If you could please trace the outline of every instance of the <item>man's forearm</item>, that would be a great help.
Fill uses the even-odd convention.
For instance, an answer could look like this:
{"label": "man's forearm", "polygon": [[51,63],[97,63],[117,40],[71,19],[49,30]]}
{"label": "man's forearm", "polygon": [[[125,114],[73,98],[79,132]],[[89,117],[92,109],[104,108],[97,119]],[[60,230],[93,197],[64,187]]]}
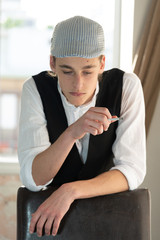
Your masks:
{"label": "man's forearm", "polygon": [[106,172],[92,179],[73,182],[67,183],[64,184],[51,194],[49,198],[43,203],[41,205],[37,210],[32,216],[30,227],[30,233],[34,233],[35,226],[37,226],[37,232],[38,236],[42,236],[42,229],[45,224],[45,232],[48,236],[50,234],[52,223],[53,225],[52,235],[56,235],[61,221],[63,217],[69,209],[71,205],[74,200],[83,198],[87,198],[114,193],[124,191],[128,189],[128,184],[126,179],[124,175],[120,171],[116,170],[111,170],[113,171]]}
{"label": "man's forearm", "polygon": [[74,199],[90,198],[93,197],[98,196],[115,193],[125,191],[129,189],[128,184],[128,182],[125,176],[118,170],[112,170],[101,174],[94,178],[89,180],[75,181],[77,182],[67,183],[71,186],[70,187],[74,189],[75,190],[71,192],[74,194]]}
{"label": "man's forearm", "polygon": [[56,142],[43,152],[37,155],[35,158],[33,162],[32,169],[32,175],[36,185],[43,185],[45,184],[52,179],[56,175],[66,158],[68,154],[72,148],[75,142],[75,138],[74,140],[70,135],[70,131],[69,133],[68,128],[66,131],[62,133],[62,135],[58,138]]}

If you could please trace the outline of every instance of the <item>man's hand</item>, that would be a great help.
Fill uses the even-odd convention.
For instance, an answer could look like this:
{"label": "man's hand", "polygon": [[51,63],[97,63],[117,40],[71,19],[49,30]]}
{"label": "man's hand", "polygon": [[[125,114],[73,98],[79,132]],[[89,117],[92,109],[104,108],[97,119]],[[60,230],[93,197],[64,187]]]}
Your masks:
{"label": "man's hand", "polygon": [[[115,122],[107,119],[113,118],[110,113],[108,109],[103,107],[92,107],[80,118],[68,128],[70,130],[71,136],[75,139],[81,139],[87,133],[89,133],[95,136],[95,135],[102,134],[103,132],[108,130],[110,123]],[[116,117],[115,115],[114,117]]]}
{"label": "man's hand", "polygon": [[[35,213],[32,214],[32,217],[30,225],[30,233],[33,233],[36,227],[37,234],[40,238],[42,235],[42,231],[44,226],[46,236],[51,234],[55,236],[56,235],[61,221],[64,216],[68,210],[69,210],[70,206],[74,200],[73,194],[73,190],[69,187],[69,184],[63,184],[59,189],[52,193],[52,194],[47,200],[42,203]],[[51,231],[52,228],[52,233]]]}

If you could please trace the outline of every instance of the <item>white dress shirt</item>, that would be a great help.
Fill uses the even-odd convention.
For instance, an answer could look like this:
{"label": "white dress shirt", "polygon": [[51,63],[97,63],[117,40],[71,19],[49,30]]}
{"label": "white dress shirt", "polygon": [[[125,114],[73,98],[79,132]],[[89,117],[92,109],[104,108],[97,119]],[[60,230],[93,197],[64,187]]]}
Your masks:
{"label": "white dress shirt", "polygon": [[[145,111],[143,93],[140,80],[134,73],[125,73],[123,77],[122,99],[120,116],[124,119],[118,122],[118,127],[116,131],[116,138],[112,148],[114,159],[114,167],[110,169],[117,169],[123,173],[128,181],[129,189],[132,190],[138,187],[143,181],[146,171],[146,148],[145,125]],[[50,183],[52,179],[45,185],[37,186],[34,181],[32,175],[32,164],[35,156],[48,148],[51,144],[49,140],[48,132],[46,126],[46,120],[41,99],[33,78],[30,78],[24,83],[23,88],[21,102],[21,111],[19,128],[18,155],[20,166],[20,177],[23,184],[29,189],[33,191],[38,191]],[[95,106],[97,94],[99,90],[98,83],[94,96],[90,102],[82,106],[76,107],[69,103],[61,91],[59,84],[58,83],[58,88],[66,114],[68,125],[70,125],[78,119],[91,107]],[[76,144],[82,160],[85,164],[87,157],[89,138],[89,134],[86,134],[84,138],[80,140],[77,140]]]}

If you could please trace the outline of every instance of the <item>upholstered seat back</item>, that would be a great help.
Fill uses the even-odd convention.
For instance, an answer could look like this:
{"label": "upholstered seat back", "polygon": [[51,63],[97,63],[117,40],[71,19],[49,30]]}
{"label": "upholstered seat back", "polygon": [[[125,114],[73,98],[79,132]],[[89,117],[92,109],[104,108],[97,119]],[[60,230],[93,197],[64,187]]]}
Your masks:
{"label": "upholstered seat back", "polygon": [[87,199],[77,200],[71,205],[70,209],[63,219],[56,237],[43,235],[40,239],[35,233],[30,235],[29,230],[31,215],[46,198],[55,190],[51,187],[46,190],[38,192],[32,192],[22,187],[18,189],[17,210],[17,240],[38,240],[42,239],[47,240],[108,240],[150,240],[150,197],[148,189],[139,189],[132,191],[128,191],[120,193]]}

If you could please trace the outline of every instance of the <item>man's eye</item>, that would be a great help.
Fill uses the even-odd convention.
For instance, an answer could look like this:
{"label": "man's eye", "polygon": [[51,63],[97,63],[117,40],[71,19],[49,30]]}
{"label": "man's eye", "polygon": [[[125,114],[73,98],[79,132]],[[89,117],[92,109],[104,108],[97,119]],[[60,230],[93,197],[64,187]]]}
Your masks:
{"label": "man's eye", "polygon": [[84,72],[85,75],[89,75],[93,73],[91,72]]}
{"label": "man's eye", "polygon": [[70,71],[63,71],[64,74],[72,74],[74,72]]}

